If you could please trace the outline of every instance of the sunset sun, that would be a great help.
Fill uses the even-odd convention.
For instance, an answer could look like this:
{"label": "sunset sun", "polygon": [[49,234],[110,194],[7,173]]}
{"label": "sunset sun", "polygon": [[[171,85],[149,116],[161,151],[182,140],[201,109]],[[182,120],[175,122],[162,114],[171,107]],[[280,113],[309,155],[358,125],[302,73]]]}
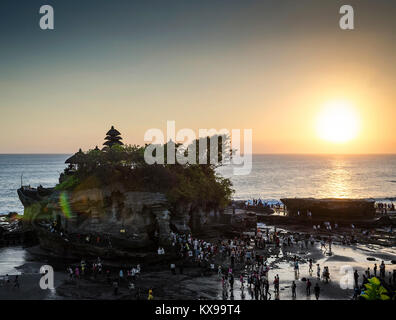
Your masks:
{"label": "sunset sun", "polygon": [[316,125],[317,125],[317,131],[318,135],[321,139],[335,143],[342,143],[350,141],[357,137],[359,129],[359,117],[352,105],[350,103],[342,101],[333,101],[325,104],[318,117]]}

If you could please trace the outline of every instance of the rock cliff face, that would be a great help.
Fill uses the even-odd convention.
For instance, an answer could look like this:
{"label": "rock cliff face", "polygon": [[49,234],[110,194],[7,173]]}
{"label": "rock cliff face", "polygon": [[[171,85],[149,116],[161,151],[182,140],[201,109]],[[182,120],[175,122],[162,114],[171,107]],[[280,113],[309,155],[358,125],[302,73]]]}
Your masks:
{"label": "rock cliff face", "polygon": [[[138,256],[145,252],[155,252],[158,246],[167,247],[170,243],[170,234],[172,230],[181,233],[190,233],[194,231],[202,231],[208,224],[222,222],[220,212],[212,210],[207,212],[199,208],[193,208],[189,203],[170,208],[165,195],[161,193],[126,191],[121,184],[101,187],[84,188],[73,191],[54,191],[45,197],[38,199],[29,199],[30,194],[34,191],[29,190],[29,194],[25,194],[23,190],[18,190],[18,194],[23,197],[25,208],[25,218],[37,232],[39,236],[41,247],[55,253],[65,256],[73,254],[81,256],[85,252],[94,255]],[[50,232],[52,221],[56,221],[56,232]],[[59,236],[62,231],[63,237]]]}
{"label": "rock cliff face", "polygon": [[[66,251],[78,251],[91,250],[93,254],[102,252],[104,248],[112,247],[112,251],[121,250],[127,251],[142,252],[148,249],[152,251],[160,246],[166,247],[169,243],[171,230],[171,215],[168,209],[167,199],[164,194],[158,193],[125,191],[121,185],[112,185],[101,188],[94,188],[78,190],[72,192],[62,191],[53,191],[48,197],[25,204],[25,216],[33,228],[38,230],[41,246],[52,251],[60,250],[63,256]],[[182,207],[180,213],[174,216],[173,228],[179,232],[189,232],[189,215]],[[57,232],[51,234],[48,222],[55,221]],[[61,238],[57,239],[61,231],[67,241]],[[81,243],[86,248],[79,248]],[[23,195],[23,190],[18,192]]]}

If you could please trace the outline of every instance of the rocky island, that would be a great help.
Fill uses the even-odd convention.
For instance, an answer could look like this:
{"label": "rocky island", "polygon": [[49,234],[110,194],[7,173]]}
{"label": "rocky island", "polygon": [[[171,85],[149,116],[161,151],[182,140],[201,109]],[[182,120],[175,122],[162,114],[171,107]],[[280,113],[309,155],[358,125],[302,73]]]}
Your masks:
{"label": "rocky island", "polygon": [[42,249],[46,250],[51,254],[63,257],[99,256],[107,258],[129,258],[146,257],[155,252],[157,248],[169,246],[171,230],[178,233],[189,233],[193,230],[198,231],[205,225],[220,223],[229,216],[223,216],[224,208],[230,203],[232,191],[230,181],[215,174],[215,165],[179,165],[146,165],[143,155],[146,147],[124,145],[120,133],[113,127],[107,132],[102,150],[97,147],[86,152],[81,150],[66,160],[67,167],[60,176],[58,185],[54,188],[39,187],[35,189],[30,187],[21,187],[18,191],[18,195],[24,206],[24,224],[36,232]]}

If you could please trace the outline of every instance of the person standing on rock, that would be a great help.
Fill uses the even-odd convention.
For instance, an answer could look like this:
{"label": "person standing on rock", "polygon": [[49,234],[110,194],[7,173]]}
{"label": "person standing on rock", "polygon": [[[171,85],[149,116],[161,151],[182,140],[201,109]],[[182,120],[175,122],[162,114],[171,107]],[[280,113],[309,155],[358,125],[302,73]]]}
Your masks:
{"label": "person standing on rock", "polygon": [[310,289],[312,284],[311,283],[309,279],[307,279],[306,288],[307,297],[308,296],[310,296],[310,292],[311,294]]}
{"label": "person standing on rock", "polygon": [[[269,291],[269,283],[268,279],[267,279],[264,284],[265,296],[265,300],[267,300],[271,299],[271,295]],[[269,294],[269,299],[268,297]]]}
{"label": "person standing on rock", "polygon": [[355,287],[359,287],[358,282],[359,275],[357,270],[355,270],[354,273]]}
{"label": "person standing on rock", "polygon": [[71,267],[68,268],[69,278],[71,280],[73,280],[73,271]]}
{"label": "person standing on rock", "polygon": [[299,265],[297,260],[295,263],[294,270],[297,276],[298,274],[299,276]]}
{"label": "person standing on rock", "polygon": [[16,275],[14,281],[14,288],[16,288],[16,286],[19,290],[20,287],[18,275]]}
{"label": "person standing on rock", "polygon": [[316,300],[319,300],[320,291],[320,287],[318,283],[317,282],[314,288],[314,289]]}
{"label": "person standing on rock", "polygon": [[148,298],[148,300],[153,300],[154,298],[152,289],[149,289]]}
{"label": "person standing on rock", "polygon": [[377,277],[377,264],[375,264],[373,269],[374,273],[374,277]]}
{"label": "person standing on rock", "polygon": [[279,294],[279,277],[280,276],[276,275],[274,281],[274,290],[276,294]]}
{"label": "person standing on rock", "polygon": [[230,290],[233,291],[234,279],[234,278],[233,274],[230,274],[229,281],[230,286]]}
{"label": "person standing on rock", "polygon": [[296,299],[296,284],[294,280],[292,283],[291,289],[292,287],[292,298],[295,299]]}
{"label": "person standing on rock", "polygon": [[385,278],[385,266],[384,261],[382,261],[380,267],[380,276],[381,278]]}
{"label": "person standing on rock", "polygon": [[113,291],[114,295],[117,295],[118,293],[118,281],[114,281],[113,284]]}
{"label": "person standing on rock", "polygon": [[123,275],[123,271],[124,270],[120,269],[119,274],[119,281],[122,282],[123,281],[124,273]]}
{"label": "person standing on rock", "polygon": [[170,266],[171,271],[173,275],[176,275],[176,267],[174,263],[173,262]]}

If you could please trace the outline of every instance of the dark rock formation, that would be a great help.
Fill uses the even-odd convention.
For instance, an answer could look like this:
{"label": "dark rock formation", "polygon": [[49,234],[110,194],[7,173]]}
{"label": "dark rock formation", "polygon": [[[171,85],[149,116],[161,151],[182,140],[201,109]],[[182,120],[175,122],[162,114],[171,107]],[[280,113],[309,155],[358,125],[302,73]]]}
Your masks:
{"label": "dark rock formation", "polygon": [[227,215],[222,215],[217,211],[212,210],[207,212],[199,208],[193,208],[190,204],[180,205],[176,208],[170,206],[164,194],[160,193],[127,191],[120,183],[101,187],[78,189],[74,191],[53,191],[50,195],[38,197],[34,189],[29,188],[28,192],[22,188],[17,191],[25,207],[24,222],[37,232],[41,248],[49,251],[53,254],[65,257],[70,256],[133,257],[141,257],[155,253],[158,246],[166,247],[170,245],[170,232],[189,233],[193,230],[198,232],[203,229],[209,224],[218,223],[229,223]]}
{"label": "dark rock formation", "polygon": [[344,220],[373,218],[375,214],[374,200],[362,199],[325,199],[303,198],[286,198],[281,200],[286,207],[288,215],[294,217],[298,217],[298,210],[300,213],[300,217],[303,218],[303,217],[307,218],[307,213],[308,211],[312,212],[312,219],[327,219],[327,221],[332,221],[336,220],[339,221]]}

